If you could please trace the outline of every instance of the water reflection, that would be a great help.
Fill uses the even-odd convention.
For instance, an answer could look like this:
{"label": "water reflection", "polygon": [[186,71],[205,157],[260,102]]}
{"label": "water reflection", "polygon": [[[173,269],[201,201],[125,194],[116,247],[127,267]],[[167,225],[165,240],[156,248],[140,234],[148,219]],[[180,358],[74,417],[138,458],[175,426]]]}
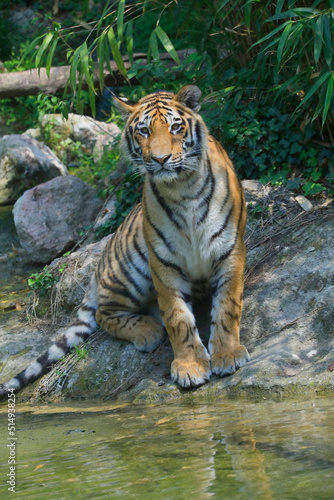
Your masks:
{"label": "water reflection", "polygon": [[[164,500],[169,499],[191,500],[215,498],[220,499],[334,499],[334,420],[331,400],[320,398],[312,402],[293,402],[252,404],[246,401],[198,405],[129,406],[121,408],[104,406],[65,408],[52,405],[48,414],[44,408],[27,412],[25,408],[18,408],[18,440],[19,462],[18,469],[19,487],[15,498],[111,498]],[[5,444],[6,425],[1,417],[1,450]],[[7,468],[1,452],[2,471]],[[4,499],[5,489],[0,488],[0,496]]]}

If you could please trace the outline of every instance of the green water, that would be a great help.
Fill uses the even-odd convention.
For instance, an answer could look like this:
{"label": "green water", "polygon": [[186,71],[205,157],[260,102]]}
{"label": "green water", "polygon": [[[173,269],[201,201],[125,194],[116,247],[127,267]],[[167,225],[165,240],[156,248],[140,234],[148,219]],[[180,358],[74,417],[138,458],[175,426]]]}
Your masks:
{"label": "green water", "polygon": [[52,499],[90,498],[172,500],[229,499],[334,499],[334,416],[332,399],[316,398],[303,402],[272,402],[252,403],[245,400],[234,402],[224,400],[210,405],[187,404],[151,406],[127,405],[102,405],[94,402],[71,406],[53,405],[37,407],[16,406],[16,452],[17,456],[16,493],[7,492],[5,480],[8,467],[6,449],[7,437],[6,406],[1,406],[0,420],[1,452],[0,456],[1,474],[0,498],[11,498]]}

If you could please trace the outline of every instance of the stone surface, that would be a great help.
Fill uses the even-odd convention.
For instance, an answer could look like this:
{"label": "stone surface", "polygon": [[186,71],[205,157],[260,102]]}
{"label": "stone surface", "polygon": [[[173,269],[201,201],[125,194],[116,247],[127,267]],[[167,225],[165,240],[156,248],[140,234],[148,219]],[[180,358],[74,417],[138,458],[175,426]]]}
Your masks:
{"label": "stone surface", "polygon": [[87,152],[92,153],[95,159],[100,159],[104,152],[112,148],[115,138],[121,131],[117,125],[112,123],[99,122],[90,117],[69,113],[67,121],[61,114],[46,114],[41,121],[41,128],[42,134],[47,135],[51,142],[61,142],[68,138],[74,141],[78,141],[86,148]]}
{"label": "stone surface", "polygon": [[38,141],[43,141],[43,136],[41,132],[40,128],[31,128],[29,129],[28,129],[21,135],[26,136],[27,136],[37,140]]}
{"label": "stone surface", "polygon": [[96,196],[94,189],[75,176],[58,177],[37,186],[25,192],[16,202],[13,210],[15,226],[22,246],[32,261],[44,263],[50,262],[54,258],[65,252],[78,241],[80,231],[91,224],[101,207],[101,202]]}
{"label": "stone surface", "polygon": [[97,231],[109,221],[111,220],[115,212],[116,208],[115,209],[116,201],[117,201],[116,194],[113,194],[110,199],[107,200],[100,215],[100,216],[96,222],[93,229],[95,232]]}
{"label": "stone surface", "polygon": [[60,305],[68,309],[72,309],[79,304],[83,298],[86,286],[88,285],[90,278],[95,269],[104,248],[110,236],[106,236],[99,242],[87,245],[84,248],[72,253],[67,257],[60,258],[56,259],[50,264],[49,268],[55,272],[66,262],[66,266],[58,283],[55,284],[54,292]]}
{"label": "stone surface", "polygon": [[0,204],[7,204],[15,202],[25,191],[39,184],[47,181],[58,176],[64,176],[68,175],[67,169],[51,150],[47,146],[28,136],[14,134],[5,136],[0,139]]}
{"label": "stone surface", "polygon": [[304,196],[303,195],[299,195],[295,198],[299,205],[306,211],[311,211],[313,207],[312,203]]}
{"label": "stone surface", "polygon": [[[62,365],[57,366],[51,375],[44,377],[41,382],[42,392],[53,385],[45,399],[54,400],[60,397],[67,399],[98,398],[110,397],[138,402],[154,402],[192,400],[207,402],[218,396],[247,394],[259,397],[281,397],[285,394],[302,395],[329,391],[334,392],[334,373],[327,370],[334,360],[334,246],[334,207],[320,208],[315,206],[313,213],[305,213],[287,190],[263,190],[261,196],[257,190],[246,193],[251,206],[258,204],[264,210],[249,213],[247,232],[248,259],[241,331],[241,340],[249,350],[252,360],[232,376],[221,379],[213,375],[208,383],[195,390],[184,390],[170,381],[170,364],[173,358],[171,346],[168,340],[152,354],[138,352],[133,345],[114,339],[104,332],[95,334],[87,345],[89,355],[77,361],[67,376],[61,392],[53,387],[62,385]],[[91,272],[108,238],[84,248],[69,257],[63,277],[57,285],[57,291],[65,306],[72,307],[80,302]],[[4,365],[1,381],[15,373],[14,366],[22,368],[34,359],[29,348],[36,350],[33,335],[22,335],[19,327],[11,333],[11,344],[7,336],[0,346]],[[208,338],[208,300],[196,312],[199,329],[206,344]],[[34,386],[24,390],[20,398],[26,399],[34,392]],[[54,270],[66,261],[63,257],[52,264]],[[44,341],[37,350],[42,353],[45,346]],[[12,343],[17,337],[17,344]]]}

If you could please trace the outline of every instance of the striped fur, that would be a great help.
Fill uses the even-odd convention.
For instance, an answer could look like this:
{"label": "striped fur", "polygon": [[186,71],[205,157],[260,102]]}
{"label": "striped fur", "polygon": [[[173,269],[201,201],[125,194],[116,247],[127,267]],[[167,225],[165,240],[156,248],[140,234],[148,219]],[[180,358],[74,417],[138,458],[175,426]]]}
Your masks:
{"label": "striped fur", "polygon": [[[174,360],[171,367],[171,378],[183,387],[202,385],[214,373],[222,376],[231,374],[250,359],[247,350],[239,341],[239,330],[242,305],[245,258],[244,234],[246,219],[246,209],[243,192],[231,162],[221,145],[209,135],[199,112],[200,90],[194,86],[186,86],[177,93],[159,92],[146,96],[136,104],[114,97],[115,103],[127,119],[122,138],[123,152],[138,171],[146,175],[142,203],[135,207],[107,244],[78,312],[76,321],[56,344],[52,345],[47,352],[18,375],[0,387],[0,395],[11,387],[20,388],[35,380],[72,347],[88,337],[96,328],[96,323],[116,337],[130,341],[141,351],[152,351],[162,342],[166,327],[174,352]],[[202,289],[212,294],[211,331],[208,349],[202,344],[193,315],[191,301],[195,292]]]}

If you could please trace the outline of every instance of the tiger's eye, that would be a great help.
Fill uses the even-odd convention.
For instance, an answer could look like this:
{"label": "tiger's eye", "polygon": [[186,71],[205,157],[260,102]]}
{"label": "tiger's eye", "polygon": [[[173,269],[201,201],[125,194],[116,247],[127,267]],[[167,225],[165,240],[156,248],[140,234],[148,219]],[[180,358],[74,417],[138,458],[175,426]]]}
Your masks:
{"label": "tiger's eye", "polygon": [[148,127],[143,127],[140,129],[140,133],[141,132],[144,134],[149,134],[149,130]]}
{"label": "tiger's eye", "polygon": [[174,123],[171,127],[172,130],[176,130],[180,128],[180,125],[178,123]]}

